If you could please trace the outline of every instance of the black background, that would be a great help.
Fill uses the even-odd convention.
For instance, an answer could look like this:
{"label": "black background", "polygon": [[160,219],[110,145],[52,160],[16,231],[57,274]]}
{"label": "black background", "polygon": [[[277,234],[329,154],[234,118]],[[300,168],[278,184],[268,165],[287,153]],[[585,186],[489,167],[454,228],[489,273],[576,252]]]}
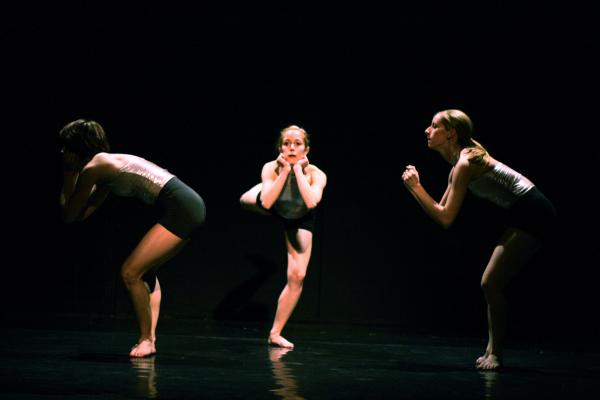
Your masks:
{"label": "black background", "polygon": [[281,229],[274,220],[240,210],[238,196],[259,181],[262,164],[276,157],[274,146],[280,128],[297,123],[312,134],[310,160],[328,174],[328,184],[320,207],[312,257],[302,298],[291,321],[398,325],[412,331],[485,335],[485,305],[478,283],[499,231],[503,215],[492,206],[469,196],[454,226],[446,231],[432,222],[403,187],[400,176],[406,164],[416,164],[426,189],[438,199],[445,189],[449,165],[426,147],[424,132],[435,112],[448,108],[461,108],[475,120],[476,137],[495,157],[531,178],[559,210],[558,232],[508,289],[511,303],[511,335],[559,342],[597,340],[597,202],[595,192],[598,131],[596,73],[597,32],[593,9],[573,2],[468,1],[462,2],[422,1],[411,3],[372,0],[334,3],[286,2],[165,2],[156,4],[125,2],[21,2],[0,13],[2,32],[3,101],[5,245],[3,314],[33,319],[52,314],[133,315],[118,273],[119,265],[153,221],[151,212],[134,200],[111,197],[97,213],[82,224],[64,225],[59,221],[57,201],[61,180],[57,131],[73,118],[94,118],[106,128],[114,151],[141,155],[170,170],[199,192],[207,204],[207,222],[197,239],[162,269],[163,317],[270,321],[285,278],[285,253]]}

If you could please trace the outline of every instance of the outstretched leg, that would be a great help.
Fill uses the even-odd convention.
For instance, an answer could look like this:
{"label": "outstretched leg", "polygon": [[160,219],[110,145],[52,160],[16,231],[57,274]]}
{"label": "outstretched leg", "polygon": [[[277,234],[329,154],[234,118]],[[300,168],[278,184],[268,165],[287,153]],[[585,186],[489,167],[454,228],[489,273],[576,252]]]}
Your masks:
{"label": "outstretched leg", "polygon": [[254,186],[240,197],[240,203],[243,208],[249,211],[257,212],[264,215],[271,215],[257,204],[257,198],[262,188],[262,182]]}
{"label": "outstretched leg", "polygon": [[[155,224],[147,233],[122,265],[121,274],[123,281],[130,295],[138,322],[140,333],[137,343],[130,351],[130,355],[136,357],[143,357],[153,354],[155,331],[158,318],[158,307],[155,316],[151,310],[151,297],[146,286],[141,278],[148,271],[153,268],[157,268],[172,257],[184,246],[186,242],[159,224]],[[153,302],[155,306],[160,305],[160,288],[157,283],[158,294],[154,296]],[[153,317],[157,319],[153,324]]]}
{"label": "outstretched leg", "polygon": [[286,241],[288,265],[287,268],[287,283],[280,295],[273,325],[270,331],[268,342],[271,345],[287,348],[294,348],[293,344],[281,336],[281,332],[292,313],[301,295],[304,280],[311,254],[312,246],[312,232],[302,229],[286,231]]}
{"label": "outstretched leg", "polygon": [[507,303],[504,290],[509,281],[517,274],[539,247],[539,241],[525,232],[518,229],[510,228],[503,235],[495,249],[487,265],[481,280],[481,285],[487,304],[488,331],[489,337],[485,353],[475,361],[478,369],[487,370],[494,370],[502,367],[504,342],[507,324]]}

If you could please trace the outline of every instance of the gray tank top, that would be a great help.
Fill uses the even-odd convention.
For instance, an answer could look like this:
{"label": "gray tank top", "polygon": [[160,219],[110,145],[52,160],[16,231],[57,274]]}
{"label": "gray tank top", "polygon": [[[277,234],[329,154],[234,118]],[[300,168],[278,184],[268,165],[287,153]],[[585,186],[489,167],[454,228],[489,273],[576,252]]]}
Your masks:
{"label": "gray tank top", "polygon": [[148,204],[154,204],[160,191],[170,179],[174,177],[170,172],[143,158],[131,155],[128,156],[129,161],[121,167],[117,176],[107,184],[116,195],[127,197],[134,197]]}
{"label": "gray tank top", "polygon": [[517,200],[534,187],[533,183],[519,173],[510,168],[503,163],[497,162],[494,168],[471,182],[468,187],[471,192],[479,197],[484,198],[501,207],[506,209],[512,206]]}
{"label": "gray tank top", "polygon": [[274,205],[275,211],[281,216],[287,219],[297,219],[303,217],[309,211],[299,191],[299,190],[294,172],[290,173],[278,198]]}

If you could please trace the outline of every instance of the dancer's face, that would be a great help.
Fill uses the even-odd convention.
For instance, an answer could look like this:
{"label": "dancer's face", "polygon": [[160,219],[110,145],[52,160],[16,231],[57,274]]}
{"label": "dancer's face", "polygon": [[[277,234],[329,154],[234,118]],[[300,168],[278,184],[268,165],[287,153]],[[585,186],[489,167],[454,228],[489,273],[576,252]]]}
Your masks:
{"label": "dancer's face", "polygon": [[281,144],[280,151],[283,156],[285,160],[291,164],[294,164],[308,154],[309,148],[306,147],[304,133],[298,130],[294,129],[289,129],[282,134],[282,140]]}
{"label": "dancer's face", "polygon": [[442,122],[442,114],[436,114],[433,118],[431,125],[425,130],[425,135],[426,133],[428,147],[434,149],[448,141],[450,133]]}

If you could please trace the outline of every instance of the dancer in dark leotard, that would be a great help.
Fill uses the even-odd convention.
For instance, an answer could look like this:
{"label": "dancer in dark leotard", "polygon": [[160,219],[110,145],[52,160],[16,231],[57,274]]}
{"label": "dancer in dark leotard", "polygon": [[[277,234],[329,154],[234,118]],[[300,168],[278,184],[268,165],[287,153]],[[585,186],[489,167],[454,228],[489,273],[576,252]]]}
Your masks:
{"label": "dancer in dark leotard", "polygon": [[283,223],[288,258],[287,273],[287,282],[279,298],[273,325],[269,333],[268,344],[286,348],[294,348],[293,344],[280,335],[301,296],[303,284],[311,254],[315,214],[314,210],[321,200],[327,180],[325,173],[308,161],[307,155],[309,151],[309,137],[305,130],[297,126],[293,125],[281,130],[277,146],[279,153],[277,159],[266,163],[262,170],[262,181],[241,196],[240,202],[246,209],[274,215]]}

